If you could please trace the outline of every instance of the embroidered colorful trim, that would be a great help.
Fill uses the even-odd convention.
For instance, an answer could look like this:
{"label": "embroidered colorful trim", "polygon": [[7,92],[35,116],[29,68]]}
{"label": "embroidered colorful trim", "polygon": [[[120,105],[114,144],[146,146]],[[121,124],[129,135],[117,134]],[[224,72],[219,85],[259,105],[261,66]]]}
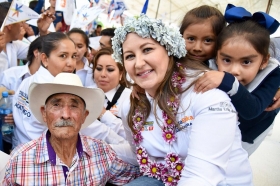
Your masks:
{"label": "embroidered colorful trim", "polygon": [[[184,165],[180,158],[177,154],[171,152],[166,155],[165,159],[165,164],[155,162],[150,159],[147,152],[145,148],[140,145],[143,140],[141,133],[142,128],[145,121],[142,113],[136,108],[133,118],[133,123],[134,123],[133,127],[136,132],[133,137],[135,143],[137,147],[136,148],[137,160],[140,166],[140,170],[143,174],[163,181],[165,185],[170,186],[176,186],[180,178],[181,172],[183,169]],[[176,139],[176,133],[175,135],[176,126],[173,120],[169,118],[163,110],[162,115],[164,119],[163,131],[162,136],[165,141],[166,142],[171,145]],[[172,85],[176,93],[181,89],[182,85],[185,81],[185,77],[180,76],[179,72],[174,72],[172,76]],[[175,117],[179,106],[179,97],[177,94],[175,97],[171,97],[167,103],[170,109],[173,113]],[[181,69],[181,65],[177,62],[177,66]]]}

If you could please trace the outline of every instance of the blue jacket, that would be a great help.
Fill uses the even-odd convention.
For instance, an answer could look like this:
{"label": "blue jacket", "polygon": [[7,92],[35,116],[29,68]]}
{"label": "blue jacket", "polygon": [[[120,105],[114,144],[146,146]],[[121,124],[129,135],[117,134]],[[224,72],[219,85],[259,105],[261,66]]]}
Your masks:
{"label": "blue jacket", "polygon": [[[272,124],[277,113],[275,110],[270,112],[264,111],[267,107],[273,103],[273,99],[279,87],[280,81],[280,75],[279,62],[276,60],[271,58],[266,68],[258,73],[254,80],[249,84],[246,87],[239,83],[237,92],[230,97],[238,113],[240,123],[239,127],[241,131],[242,135],[242,141],[250,143],[253,143],[253,139],[254,140]],[[233,87],[235,79],[233,75],[225,72],[225,75],[220,86],[218,88],[228,93]]]}

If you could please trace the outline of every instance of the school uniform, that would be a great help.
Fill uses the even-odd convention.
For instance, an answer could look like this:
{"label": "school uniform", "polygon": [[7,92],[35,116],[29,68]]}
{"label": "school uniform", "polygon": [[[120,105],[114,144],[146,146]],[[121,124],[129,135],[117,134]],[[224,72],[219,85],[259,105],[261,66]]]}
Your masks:
{"label": "school uniform", "polygon": [[[252,173],[246,152],[241,145],[241,134],[238,126],[237,115],[235,109],[230,101],[229,97],[224,93],[217,89],[210,90],[202,94],[196,94],[193,90],[193,86],[181,95],[180,100],[180,105],[176,117],[178,124],[184,129],[176,131],[176,141],[170,145],[163,140],[161,126],[163,126],[164,119],[162,115],[162,111],[158,106],[156,111],[157,117],[152,111],[149,115],[141,132],[143,139],[140,145],[145,148],[148,153],[150,158],[156,162],[165,164],[164,158],[166,157],[166,154],[172,152],[178,154],[181,158],[185,165],[181,173],[181,177],[178,186],[193,185],[199,185],[208,186],[216,185],[220,186],[231,185],[244,185],[248,186],[252,185]],[[124,157],[124,154],[129,155],[136,151],[133,141],[133,135],[127,123],[127,116],[130,106],[130,100],[127,99],[122,108],[122,119],[127,139],[130,144],[131,149],[122,149],[122,154],[119,148],[117,151],[119,157]],[[151,104],[151,108],[154,108],[154,100],[146,92],[146,95]],[[182,88],[186,88],[192,80],[187,79]],[[133,156],[128,157],[131,163]]]}
{"label": "school uniform", "polygon": [[[238,112],[239,119],[240,123],[239,128],[241,129],[242,137],[242,141],[250,144],[254,144],[254,140],[270,127],[274,120],[277,114],[276,110],[268,112],[264,111],[270,104],[273,104],[273,99],[278,89],[280,82],[280,74],[279,63],[275,58],[270,58],[268,65],[265,69],[261,70],[250,84],[244,86],[238,82],[237,78],[230,74],[226,72],[221,84],[218,88],[228,93],[230,97],[233,104]],[[254,151],[250,151],[249,154],[250,154]],[[256,147],[260,144],[261,140],[260,142]]]}
{"label": "school uniform", "polygon": [[83,57],[82,60],[84,64],[84,68],[77,71],[76,72],[76,73],[80,78],[84,87],[95,86],[96,88],[96,83],[94,81],[93,75],[93,71],[87,59],[88,58]]}
{"label": "school uniform", "polygon": [[[6,87],[6,89],[16,91],[23,80],[24,79],[31,76],[30,71],[28,67],[28,62],[26,65],[22,66],[18,66],[12,67],[4,71],[1,75],[0,84],[1,82],[0,86]],[[3,135],[3,140],[4,140],[9,143],[12,144],[12,140],[16,140],[16,137],[15,139],[13,133],[12,135],[4,136]],[[11,97],[13,97],[12,95]]]}
{"label": "school uniform", "polygon": [[[101,122],[105,124],[118,134],[124,138],[126,138],[121,118],[121,110],[123,103],[126,99],[129,99],[131,93],[131,89],[127,88],[124,88],[120,95],[120,96],[114,104],[108,108],[100,119]],[[108,107],[108,103],[112,103],[113,99],[117,92],[120,86],[117,86],[117,87],[105,93],[104,109]]]}
{"label": "school uniform", "polygon": [[[28,50],[29,48],[29,43],[24,42],[20,40],[16,40],[6,44],[6,52],[2,51],[0,53],[0,58],[1,64],[0,73],[9,68],[14,66],[18,66],[18,59],[26,59]],[[32,41],[36,39],[36,37],[34,36],[30,36],[29,38],[28,36],[28,41],[32,42]]]}
{"label": "school uniform", "polygon": [[[33,82],[42,83],[47,83],[53,81],[54,77],[48,70],[41,66],[37,72],[33,75],[28,78],[24,79],[15,94],[13,98],[13,113],[15,124],[15,128],[14,133],[17,140],[16,143],[13,143],[13,148],[20,144],[29,142],[30,141],[39,138],[42,133],[47,129],[46,125],[39,122],[33,115],[29,107],[28,94],[29,87]],[[94,138],[101,139],[109,143],[122,143],[126,141],[123,138],[116,134],[109,128],[103,124],[98,121],[94,121],[90,126],[86,128],[81,130],[82,134],[90,136]]]}
{"label": "school uniform", "polygon": [[22,66],[18,66],[12,67],[6,70],[2,73],[0,81],[1,85],[0,86],[4,86],[5,87],[9,90],[13,90],[16,91],[21,83],[24,79],[31,76],[31,74],[28,66],[29,64],[28,62],[26,65]]}

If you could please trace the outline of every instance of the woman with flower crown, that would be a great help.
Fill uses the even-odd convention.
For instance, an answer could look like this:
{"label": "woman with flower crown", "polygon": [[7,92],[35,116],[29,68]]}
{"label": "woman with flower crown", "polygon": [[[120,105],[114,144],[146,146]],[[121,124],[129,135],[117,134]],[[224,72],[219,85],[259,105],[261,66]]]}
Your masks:
{"label": "woman with flower crown", "polygon": [[128,149],[123,145],[123,150],[116,150],[119,156],[126,161],[138,163],[143,176],[136,179],[126,185],[171,185],[192,186],[233,185],[252,186],[252,174],[246,151],[241,147],[241,135],[238,126],[236,111],[227,95],[218,89],[214,89],[202,94],[196,94],[193,90],[193,85],[197,79],[206,69],[184,57],[186,53],[184,40],[177,30],[167,27],[159,20],[150,19],[144,14],[137,18],[128,18],[123,27],[117,28],[112,43],[114,52],[113,57],[116,61],[122,62],[129,75],[137,85],[144,89],[144,93],[139,93],[140,100],[131,97],[122,107],[122,118],[124,127],[129,145]]}

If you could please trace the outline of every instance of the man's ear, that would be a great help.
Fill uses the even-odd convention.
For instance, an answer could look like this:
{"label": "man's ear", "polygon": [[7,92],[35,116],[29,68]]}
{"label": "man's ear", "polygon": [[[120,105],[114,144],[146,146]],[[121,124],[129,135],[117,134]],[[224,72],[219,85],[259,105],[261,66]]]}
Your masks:
{"label": "man's ear", "polygon": [[41,112],[44,122],[48,122],[46,120],[46,113],[45,106],[41,106],[40,111],[41,109]]}
{"label": "man's ear", "polygon": [[82,125],[84,123],[86,119],[89,114],[89,111],[87,110],[85,110],[84,117],[82,119]]}
{"label": "man's ear", "polygon": [[269,54],[265,57],[264,57],[261,65],[260,68],[262,70],[267,67],[270,57],[270,54]]}

